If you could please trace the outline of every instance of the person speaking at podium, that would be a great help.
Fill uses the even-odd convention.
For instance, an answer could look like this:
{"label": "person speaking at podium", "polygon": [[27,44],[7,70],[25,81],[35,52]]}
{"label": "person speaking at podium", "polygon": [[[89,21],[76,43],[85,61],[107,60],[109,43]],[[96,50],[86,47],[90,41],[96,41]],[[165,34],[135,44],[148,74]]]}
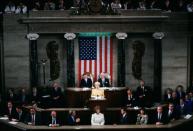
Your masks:
{"label": "person speaking at podium", "polygon": [[104,93],[104,89],[100,89],[100,83],[98,81],[94,83],[94,87],[91,92],[91,98],[94,99],[104,99],[105,98]]}

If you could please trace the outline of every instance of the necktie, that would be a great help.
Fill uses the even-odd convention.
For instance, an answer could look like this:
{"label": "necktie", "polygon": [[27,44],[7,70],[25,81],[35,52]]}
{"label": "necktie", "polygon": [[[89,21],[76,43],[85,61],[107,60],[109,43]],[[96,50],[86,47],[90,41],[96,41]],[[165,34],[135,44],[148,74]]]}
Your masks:
{"label": "necktie", "polygon": [[56,124],[56,119],[54,118],[52,118],[52,124]]}
{"label": "necktie", "polygon": [[35,115],[32,115],[32,123],[34,126],[35,122]]}

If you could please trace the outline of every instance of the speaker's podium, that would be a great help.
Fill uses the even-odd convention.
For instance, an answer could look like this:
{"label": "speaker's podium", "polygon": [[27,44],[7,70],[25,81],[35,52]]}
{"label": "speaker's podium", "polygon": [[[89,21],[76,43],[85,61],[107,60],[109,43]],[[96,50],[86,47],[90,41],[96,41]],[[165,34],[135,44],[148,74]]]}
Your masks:
{"label": "speaker's podium", "polygon": [[88,105],[91,110],[93,110],[95,106],[100,106],[102,112],[103,111],[106,109],[107,105],[107,99],[103,97],[97,96],[95,97],[91,97],[88,102]]}

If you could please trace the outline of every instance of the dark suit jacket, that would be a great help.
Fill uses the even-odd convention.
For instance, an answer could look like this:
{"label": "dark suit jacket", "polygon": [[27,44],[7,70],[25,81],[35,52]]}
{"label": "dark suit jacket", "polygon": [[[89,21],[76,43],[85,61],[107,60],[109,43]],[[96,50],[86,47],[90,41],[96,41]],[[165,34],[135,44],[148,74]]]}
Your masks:
{"label": "dark suit jacket", "polygon": [[124,101],[125,106],[132,107],[136,106],[136,99],[133,94],[132,97],[129,101],[128,99],[128,95],[126,93],[125,99],[125,103]]}
{"label": "dark suit jacket", "polygon": [[163,113],[162,114],[161,119],[158,119],[158,114],[157,112],[154,116],[154,123],[159,122],[165,124],[169,123],[168,122],[167,115]]}
{"label": "dark suit jacket", "polygon": [[121,115],[120,118],[120,123],[121,125],[125,125],[129,123],[128,117],[127,114],[125,116]]}
{"label": "dark suit jacket", "polygon": [[[35,125],[41,125],[41,115],[38,113],[36,113],[35,120]],[[31,122],[32,122],[32,117],[30,113],[28,115],[27,114],[26,123]]]}
{"label": "dark suit jacket", "polygon": [[68,115],[67,120],[67,124],[70,125],[76,125],[76,117],[73,119],[71,115]]}
{"label": "dark suit jacket", "polygon": [[170,97],[169,99],[167,94],[164,95],[164,96],[164,101],[168,103],[171,103],[172,102],[172,98]]}
{"label": "dark suit jacket", "polygon": [[183,98],[184,99],[186,94],[184,94],[186,93],[182,91],[180,96],[180,92],[176,92],[177,96],[178,99]]}
{"label": "dark suit jacket", "polygon": [[80,86],[81,87],[90,87],[88,88],[92,87],[92,80],[89,78],[88,78],[86,83],[85,79],[81,79]]}
{"label": "dark suit jacket", "polygon": [[6,115],[10,118],[9,119],[15,118],[16,116],[16,109],[13,107],[11,111],[11,115],[9,112],[9,109],[7,108],[6,107],[4,115]]}
{"label": "dark suit jacket", "polygon": [[25,112],[23,110],[22,113],[19,119],[19,113],[16,113],[16,115],[15,119],[16,119],[20,122],[25,122],[26,116]]}
{"label": "dark suit jacket", "polygon": [[[152,92],[150,87],[146,86],[144,86],[144,91],[141,87],[140,85],[139,88],[138,86],[136,92],[136,96],[138,103],[138,105],[143,107],[146,106],[151,106],[152,102],[153,102],[152,97]],[[140,96],[144,96],[142,98],[138,97]]]}
{"label": "dark suit jacket", "polygon": [[98,80],[99,83],[100,81],[100,87],[110,87],[109,79],[105,78],[104,83],[100,77]]}
{"label": "dark suit jacket", "polygon": [[[167,122],[169,123],[172,119],[176,119],[174,120],[179,119],[179,112],[176,110],[174,110],[170,115],[168,113],[167,117]],[[169,112],[168,110],[167,114],[168,112]]]}
{"label": "dark suit jacket", "polygon": [[[29,96],[26,94],[24,95],[20,93],[18,97],[19,102],[22,104],[28,104],[29,100]],[[24,100],[23,98],[24,96]]]}
{"label": "dark suit jacket", "polygon": [[37,102],[36,103],[40,101],[40,94],[38,92],[35,97],[34,95],[33,97],[33,93],[31,96],[31,102],[33,101]]}

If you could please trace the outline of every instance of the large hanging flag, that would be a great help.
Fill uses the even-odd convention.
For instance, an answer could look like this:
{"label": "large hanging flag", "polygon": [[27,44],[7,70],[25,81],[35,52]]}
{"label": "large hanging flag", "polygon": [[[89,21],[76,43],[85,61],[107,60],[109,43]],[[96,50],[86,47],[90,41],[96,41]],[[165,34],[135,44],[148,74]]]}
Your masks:
{"label": "large hanging flag", "polygon": [[79,74],[79,81],[81,80],[81,76],[85,73],[88,72],[94,75],[94,81],[96,81],[101,72],[109,73],[112,80],[113,72],[113,45],[111,35],[107,36],[103,35],[105,36],[83,36],[79,37],[79,64],[78,68]]}

